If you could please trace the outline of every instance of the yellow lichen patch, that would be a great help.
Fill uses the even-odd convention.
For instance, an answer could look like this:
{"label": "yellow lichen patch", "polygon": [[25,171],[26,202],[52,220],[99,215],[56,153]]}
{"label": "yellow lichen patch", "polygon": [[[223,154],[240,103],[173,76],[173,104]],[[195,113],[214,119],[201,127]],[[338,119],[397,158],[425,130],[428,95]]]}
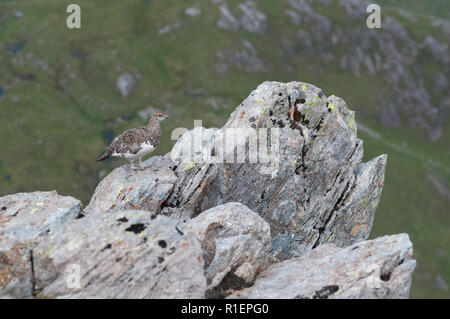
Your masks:
{"label": "yellow lichen patch", "polygon": [[297,164],[297,160],[293,160],[292,164],[292,168],[295,168]]}
{"label": "yellow lichen patch", "polygon": [[329,243],[330,243],[334,237],[334,234],[333,234],[329,237],[328,242]]}
{"label": "yellow lichen patch", "polygon": [[116,196],[117,198],[125,187],[125,185],[123,184],[121,184],[118,189],[116,193]]}
{"label": "yellow lichen patch", "polygon": [[301,87],[302,91],[307,91],[307,87],[306,84],[302,84]]}
{"label": "yellow lichen patch", "polygon": [[336,108],[334,104],[330,102],[329,102],[328,106],[329,108],[332,112],[336,112]]}
{"label": "yellow lichen patch", "polygon": [[38,202],[37,201],[36,206],[44,206],[44,202]]}
{"label": "yellow lichen patch", "polygon": [[369,201],[369,197],[365,196],[367,197],[364,197],[362,206],[365,207],[367,207]]}
{"label": "yellow lichen patch", "polygon": [[184,168],[184,172],[185,171],[189,170],[195,167],[195,164],[192,162],[188,162],[190,163],[186,163]]}
{"label": "yellow lichen patch", "polygon": [[351,112],[347,119],[348,124],[350,128],[350,129],[355,130],[356,128],[355,113],[353,112]]}
{"label": "yellow lichen patch", "polygon": [[320,101],[319,97],[318,96],[314,96],[313,100],[311,104],[311,108],[314,108]]}
{"label": "yellow lichen patch", "polygon": [[368,231],[367,230],[367,224],[357,224],[357,226],[356,224],[352,230],[351,229],[350,235],[353,237],[357,234],[360,229],[363,228],[364,232]]}
{"label": "yellow lichen patch", "polygon": [[44,255],[45,257],[49,257],[53,252],[56,248],[56,245],[52,245],[54,246],[50,246],[52,247],[46,251]]}
{"label": "yellow lichen patch", "polygon": [[30,214],[33,214],[39,210],[38,208],[33,208],[30,212]]}
{"label": "yellow lichen patch", "polygon": [[375,209],[377,206],[379,201],[380,200],[377,199],[373,200],[371,205],[372,209]]}

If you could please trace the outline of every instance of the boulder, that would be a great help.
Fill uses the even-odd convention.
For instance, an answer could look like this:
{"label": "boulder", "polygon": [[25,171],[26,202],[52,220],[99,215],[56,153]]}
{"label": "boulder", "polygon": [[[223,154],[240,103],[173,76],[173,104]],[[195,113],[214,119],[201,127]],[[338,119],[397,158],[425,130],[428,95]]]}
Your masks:
{"label": "boulder", "polygon": [[[240,202],[256,212],[270,225],[272,240],[271,259],[282,260],[301,255],[323,243],[328,242],[343,246],[349,245],[359,240],[367,239],[383,185],[386,156],[381,156],[365,164],[361,162],[363,154],[363,142],[358,138],[354,112],[348,109],[344,101],[334,96],[327,98],[320,89],[310,84],[299,82],[284,83],[266,82],[257,87],[250,95],[233,113],[223,128],[217,130],[198,127],[182,136],[172,150],[170,157],[176,164],[175,172],[178,178],[172,192],[164,204],[163,214],[186,220],[208,209],[227,202]],[[270,145],[270,149],[264,148],[264,144]]]}
{"label": "boulder", "polygon": [[59,196],[56,191],[48,192],[18,193],[0,198],[0,298],[14,297],[19,298],[32,296],[34,292],[33,248],[39,243],[58,230],[64,224],[80,216],[81,210],[81,202],[71,197]]}
{"label": "boulder", "polygon": [[355,116],[342,99],[335,96],[326,97],[320,89],[310,84],[299,82],[266,82],[257,87],[231,115],[226,124],[220,129],[197,127],[185,133],[167,155],[152,157],[144,163],[146,169],[134,170],[127,164],[112,171],[98,186],[88,206],[83,211],[79,201],[50,192],[9,195],[0,199],[0,297],[104,298],[408,298],[415,262],[412,258],[412,246],[406,234],[385,237],[367,241],[383,186],[386,155],[381,155],[363,164],[363,142],[358,138]]}
{"label": "boulder", "polygon": [[412,258],[412,245],[407,234],[402,234],[391,236],[387,236],[368,241],[364,241],[345,248],[339,248],[333,245],[324,245],[308,253],[301,257],[285,261],[271,266],[259,275],[253,286],[234,293],[230,298],[240,298],[263,299],[271,298],[296,299],[302,299],[375,298],[408,298],[412,275],[416,262]]}
{"label": "boulder", "polygon": [[255,2],[248,0],[238,5],[243,14],[240,19],[240,23],[243,28],[247,31],[251,33],[261,34],[265,32],[267,27],[267,18],[265,14],[257,9]]}
{"label": "boulder", "polygon": [[227,203],[210,209],[189,221],[188,229],[195,233],[202,244],[205,273],[208,285],[207,297],[222,297],[232,290],[244,287],[252,283],[255,275],[267,265],[267,257],[270,251],[271,238],[269,225],[257,214],[240,203]]}
{"label": "boulder", "polygon": [[192,233],[183,231],[176,221],[163,216],[152,218],[147,211],[127,210],[123,211],[117,210],[103,214],[98,212],[92,213],[65,226],[56,234],[38,245],[34,250],[34,270],[36,278],[36,290],[39,297],[50,298],[203,298],[206,290],[206,280],[203,274],[202,246]]}
{"label": "boulder", "polygon": [[123,98],[125,98],[129,96],[137,83],[137,79],[134,75],[130,74],[126,73],[128,74],[123,74],[117,78],[116,85],[116,86],[120,93]]}
{"label": "boulder", "polygon": [[93,211],[104,212],[114,209],[128,209],[145,210],[158,213],[161,205],[171,192],[176,182],[177,178],[173,170],[174,164],[171,160],[163,157],[153,157],[144,162],[145,170],[133,170],[130,165],[124,165],[115,169],[105,178],[101,182],[96,189],[93,196],[85,210],[89,212]]}

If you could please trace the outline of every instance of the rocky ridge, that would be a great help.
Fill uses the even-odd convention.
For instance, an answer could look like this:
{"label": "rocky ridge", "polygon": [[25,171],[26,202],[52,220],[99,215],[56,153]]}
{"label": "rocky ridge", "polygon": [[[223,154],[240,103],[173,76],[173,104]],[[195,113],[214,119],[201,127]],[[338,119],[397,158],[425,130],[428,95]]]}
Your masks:
{"label": "rocky ridge", "polygon": [[362,163],[363,143],[358,137],[354,114],[342,99],[334,96],[326,97],[320,89],[310,84],[299,82],[265,82],[255,89],[231,115],[227,123],[220,129],[198,127],[182,135],[170,154],[146,160],[146,170],[134,171],[127,165],[117,168],[99,184],[88,206],[83,209],[76,199],[43,192],[9,195],[0,199],[0,296],[6,298],[46,297],[55,298],[387,298],[407,298],[415,265],[412,255],[412,245],[406,233],[367,241],[383,186],[386,156],[382,155],[366,163]]}

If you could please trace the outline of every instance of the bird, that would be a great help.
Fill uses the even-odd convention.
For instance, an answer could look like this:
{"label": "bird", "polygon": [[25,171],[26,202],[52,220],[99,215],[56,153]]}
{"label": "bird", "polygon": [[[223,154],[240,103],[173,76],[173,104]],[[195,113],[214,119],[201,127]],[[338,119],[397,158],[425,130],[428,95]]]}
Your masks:
{"label": "bird", "polygon": [[[133,170],[140,169],[144,169],[142,162],[143,157],[153,152],[160,144],[161,133],[160,122],[169,117],[161,112],[157,112],[152,114],[146,127],[145,126],[129,129],[116,137],[107,148],[103,155],[98,158],[97,162],[103,161],[111,157],[116,157],[128,159]],[[135,160],[139,160],[139,166],[134,166]]]}

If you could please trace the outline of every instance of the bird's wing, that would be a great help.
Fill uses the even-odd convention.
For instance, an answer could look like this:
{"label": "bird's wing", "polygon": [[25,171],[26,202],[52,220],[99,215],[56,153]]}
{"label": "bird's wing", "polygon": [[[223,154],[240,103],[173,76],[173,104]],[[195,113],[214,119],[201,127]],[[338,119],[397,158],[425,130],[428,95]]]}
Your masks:
{"label": "bird's wing", "polygon": [[121,134],[115,138],[109,147],[109,151],[112,153],[124,154],[129,153],[134,154],[138,153],[141,149],[143,143],[148,143],[149,139],[149,134],[145,127],[137,127],[139,128],[134,128],[126,131]]}

